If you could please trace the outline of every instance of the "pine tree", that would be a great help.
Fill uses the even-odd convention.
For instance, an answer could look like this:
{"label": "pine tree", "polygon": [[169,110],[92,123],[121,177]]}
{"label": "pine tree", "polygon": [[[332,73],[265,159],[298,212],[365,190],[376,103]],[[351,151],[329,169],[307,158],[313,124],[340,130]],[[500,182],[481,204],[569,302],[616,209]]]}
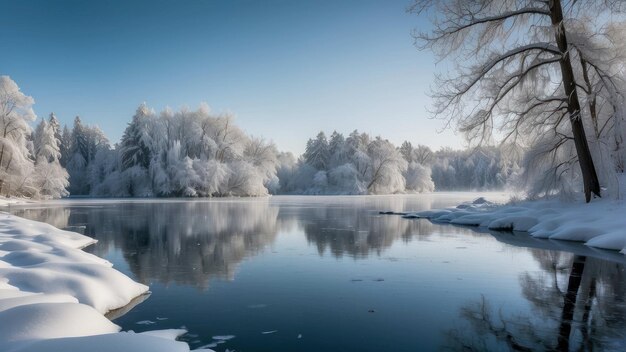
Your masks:
{"label": "pine tree", "polygon": [[70,158],[70,154],[72,147],[72,134],[69,128],[68,128],[66,124],[63,128],[60,138],[60,143],[59,147],[61,155],[60,162],[63,167],[67,167],[67,164]]}
{"label": "pine tree", "polygon": [[329,145],[329,149],[330,167],[335,167],[343,164],[347,162],[348,158],[348,151],[346,145],[346,141],[343,134],[333,131],[330,138]]}
{"label": "pine tree", "polygon": [[324,170],[328,167],[329,163],[329,146],[325,135],[323,131],[318,133],[318,134],[315,140],[308,140],[305,152],[303,156],[306,163],[312,166],[318,170]]}
{"label": "pine tree", "polygon": [[34,178],[35,186],[42,196],[57,198],[67,195],[66,187],[69,185],[69,176],[66,170],[60,164],[61,153],[59,148],[60,142],[55,135],[58,130],[58,124],[54,125],[53,115],[51,115],[52,124],[43,119],[38,125],[35,132],[34,138],[35,160]]}
{"label": "pine tree", "polygon": [[413,162],[413,150],[414,150],[411,143],[407,141],[404,141],[401,146],[399,150],[405,160],[409,163]]}
{"label": "pine tree", "polygon": [[120,150],[123,169],[129,168],[133,166],[140,166],[147,170],[149,168],[152,155],[150,148],[150,136],[147,127],[148,122],[147,119],[150,114],[150,112],[146,105],[142,104],[137,110],[132,120],[128,125],[125,131],[120,144]]}

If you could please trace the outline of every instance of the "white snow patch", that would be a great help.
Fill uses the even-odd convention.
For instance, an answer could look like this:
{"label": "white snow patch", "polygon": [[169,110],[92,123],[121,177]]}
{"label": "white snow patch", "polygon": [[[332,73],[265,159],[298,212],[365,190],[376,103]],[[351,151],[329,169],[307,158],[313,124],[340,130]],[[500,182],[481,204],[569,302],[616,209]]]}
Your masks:
{"label": "white snow patch", "polygon": [[158,337],[171,340],[175,340],[178,337],[187,333],[187,330],[183,329],[166,329],[162,330],[158,330],[148,331],[140,333],[140,334]]}
{"label": "white snow patch", "polygon": [[141,320],[143,321],[139,321],[134,324],[143,325],[148,325],[157,324],[153,321],[149,320]]}
{"label": "white snow patch", "polygon": [[483,197],[472,202],[464,203],[454,208],[407,213],[404,217],[409,218],[427,218],[434,222],[448,223],[462,225],[485,227],[492,230],[510,230],[527,232],[532,236],[557,240],[580,241],[591,247],[621,251],[621,253],[626,254],[626,202],[622,200],[596,199],[588,204],[581,202],[566,202],[552,199],[548,200],[525,201],[515,204],[499,205],[486,201]]}
{"label": "white snow patch", "polygon": [[[104,313],[125,306],[135,298],[148,292],[148,287],[136,282],[114,269],[110,262],[80,250],[96,241],[91,238],[72,232],[61,230],[47,224],[23,219],[0,211],[0,350],[12,352],[41,351],[51,352],[60,351],[116,352],[123,351],[183,352],[189,351],[189,345],[174,340],[186,331],[177,329],[154,331],[137,334],[130,332],[119,332],[120,328],[104,317]],[[6,205],[9,201],[0,198],[0,205]],[[208,352],[212,350],[196,350]]]}

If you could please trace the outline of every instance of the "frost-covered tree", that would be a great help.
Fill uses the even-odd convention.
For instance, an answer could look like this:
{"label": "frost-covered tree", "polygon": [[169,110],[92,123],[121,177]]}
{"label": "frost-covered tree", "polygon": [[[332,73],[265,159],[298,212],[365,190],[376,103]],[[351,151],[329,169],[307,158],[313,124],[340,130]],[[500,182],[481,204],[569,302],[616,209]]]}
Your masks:
{"label": "frost-covered tree", "polygon": [[68,162],[70,158],[72,135],[70,130],[66,124],[62,130],[60,139],[60,143],[59,147],[61,155],[60,162],[63,167],[66,167]]}
{"label": "frost-covered tree", "polygon": [[404,141],[400,147],[399,150],[404,159],[409,163],[413,162],[413,158],[414,156],[413,154],[414,150],[412,144],[408,141]]}
{"label": "frost-covered tree", "polygon": [[247,137],[239,127],[234,124],[234,116],[228,113],[228,114],[219,115],[208,119],[207,127],[209,132],[205,132],[215,144],[214,158],[220,162],[231,161],[241,157]]}
{"label": "frost-covered tree", "polygon": [[50,113],[48,122],[50,125],[54,133],[56,139],[59,141],[61,140],[61,127],[59,122],[55,114],[54,113]]}
{"label": "frost-covered tree", "polygon": [[0,194],[11,196],[34,196],[38,191],[33,188],[31,182],[33,163],[28,146],[28,140],[32,130],[29,123],[37,117],[32,108],[35,99],[21,92],[17,84],[9,76],[0,76]]}
{"label": "frost-covered tree", "polygon": [[405,188],[405,181],[403,174],[407,168],[407,162],[403,159],[401,154],[390,142],[378,137],[368,145],[368,151],[371,161],[371,173],[368,181],[367,188],[370,193],[394,193],[403,191]]}
{"label": "frost-covered tree", "polygon": [[343,134],[333,131],[330,137],[328,153],[329,153],[329,167],[333,168],[338,166],[343,165],[349,160],[350,151]]}
{"label": "frost-covered tree", "polygon": [[303,155],[305,162],[318,170],[325,170],[329,165],[329,159],[330,159],[328,142],[325,134],[321,130],[315,139],[309,139],[307,142],[305,152]]}
{"label": "frost-covered tree", "polygon": [[431,149],[427,146],[422,145],[418,145],[417,147],[413,149],[413,153],[412,160],[422,165],[429,165],[432,163],[433,157],[433,153]]}
{"label": "frost-covered tree", "polygon": [[276,176],[278,162],[277,157],[278,152],[276,147],[273,143],[269,143],[261,138],[251,137],[245,144],[242,158],[253,166],[257,170],[258,174],[261,178],[261,182],[269,189],[270,185],[278,183],[278,180]]}
{"label": "frost-covered tree", "polygon": [[69,194],[66,189],[69,185],[69,176],[66,170],[61,166],[60,161],[61,154],[59,146],[60,142],[57,138],[58,124],[55,124],[54,115],[51,115],[51,119],[49,123],[44,119],[36,126],[34,137],[35,162],[33,182],[35,187],[42,196],[54,198],[59,198]]}
{"label": "frost-covered tree", "polygon": [[[418,45],[431,49],[441,58],[452,58],[457,65],[454,76],[438,76],[438,88],[435,92],[435,113],[444,116],[472,139],[480,142],[491,140],[495,128],[509,139],[524,139],[529,144],[553,144],[548,150],[557,152],[563,146],[568,148],[573,143],[574,156],[579,166],[586,201],[590,201],[592,193],[600,196],[600,184],[584,126],[591,118],[584,109],[581,95],[584,85],[584,75],[577,75],[575,58],[582,52],[576,45],[580,37],[591,39],[599,33],[595,31],[579,31],[576,24],[588,19],[610,21],[612,11],[617,14],[623,7],[620,2],[607,0],[587,1],[538,0],[508,1],[482,0],[470,1],[448,0],[444,1],[416,0],[411,10],[417,13],[430,12],[433,16],[433,29],[428,33],[417,34]],[[593,56],[583,56],[589,69],[594,66]],[[607,81],[597,80],[608,90],[612,89]],[[467,62],[472,57],[477,60]]]}
{"label": "frost-covered tree", "polygon": [[197,197],[228,196],[259,196],[268,194],[270,189],[277,190],[280,182],[276,175],[279,162],[277,158],[278,152],[274,144],[245,134],[235,123],[233,114],[212,114],[208,105],[202,104],[196,111],[185,108],[175,112],[168,108],[157,114],[144,103],[138,109],[126,129],[119,146],[113,150],[97,128],[86,126],[79,122],[72,132],[72,154],[82,156],[79,137],[86,134],[88,156],[76,160],[85,160],[87,165],[82,172],[74,172],[77,176],[88,175],[81,190],[72,185],[74,191],[101,196],[131,197],[136,196],[156,196],[169,197],[174,196]]}
{"label": "frost-covered tree", "polygon": [[508,145],[502,145],[498,147],[490,147],[486,146],[464,150],[455,150],[448,148],[443,148],[433,154],[431,166],[432,170],[432,179],[437,190],[496,190],[512,186],[517,183],[520,170],[519,165],[522,157],[518,154],[513,154]]}
{"label": "frost-covered tree", "polygon": [[70,176],[70,185],[69,190],[71,195],[86,195],[91,194],[91,184],[89,178],[90,173],[89,169],[99,149],[103,148],[106,149],[110,148],[108,140],[100,128],[96,126],[88,126],[83,124],[79,116],[74,119],[74,124],[70,136],[68,159],[66,168]]}
{"label": "frost-covered tree", "polygon": [[435,185],[431,177],[431,172],[430,168],[424,166],[414,161],[409,164],[405,173],[406,187],[406,191],[412,191],[421,193],[424,192],[431,192],[435,190]]}
{"label": "frost-covered tree", "polygon": [[[324,131],[320,132],[315,139],[308,139],[307,150],[297,163],[292,156],[279,161],[279,170],[277,174],[280,187],[274,192],[296,194],[384,194],[408,192],[426,192],[435,190],[429,168],[416,162],[408,163],[402,154],[403,149],[411,158],[415,158],[414,150],[409,142],[405,142],[403,148],[397,148],[390,142],[380,137],[372,138],[367,134],[355,130],[346,138],[335,130],[331,135],[330,142],[326,143]],[[330,161],[325,164],[315,162],[321,159]],[[325,155],[324,159],[318,156]],[[321,169],[321,165],[326,165]]]}
{"label": "frost-covered tree", "polygon": [[151,146],[153,142],[151,132],[149,126],[149,119],[153,114],[144,103],[138,107],[136,112],[131,121],[128,125],[123,135],[119,146],[123,168],[127,169],[135,166],[139,166],[147,170],[149,166],[152,156]]}
{"label": "frost-covered tree", "polygon": [[37,160],[41,158],[49,162],[60,160],[60,156],[59,142],[56,137],[53,125],[49,124],[45,119],[42,119],[35,129],[34,138],[34,145],[35,159]]}

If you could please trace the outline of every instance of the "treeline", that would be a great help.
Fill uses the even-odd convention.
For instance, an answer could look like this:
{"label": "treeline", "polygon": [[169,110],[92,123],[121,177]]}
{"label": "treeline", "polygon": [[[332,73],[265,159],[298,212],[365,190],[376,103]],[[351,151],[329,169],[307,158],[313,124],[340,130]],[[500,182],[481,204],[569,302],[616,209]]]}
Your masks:
{"label": "treeline", "polygon": [[482,147],[464,150],[455,150],[446,148],[433,152],[429,147],[421,145],[414,146],[406,140],[399,148],[381,137],[373,137],[355,130],[346,139],[341,133],[333,132],[328,140],[322,131],[314,138],[308,140],[305,152],[297,161],[292,157],[280,157],[278,176],[280,183],[279,192],[290,194],[381,194],[423,192],[438,190],[489,190],[502,189],[515,184],[520,173],[521,154],[515,153],[509,146],[491,147]]}
{"label": "treeline", "polygon": [[119,144],[112,147],[98,128],[85,126],[77,117],[67,139],[61,140],[68,155],[61,160],[68,160],[66,166],[70,176],[70,194],[116,197],[168,197],[259,196],[266,195],[278,186],[276,172],[278,152],[273,144],[246,134],[234,124],[232,114],[212,114],[206,104],[194,111],[184,109],[176,112],[166,109],[158,114],[143,103],[137,110],[127,127]]}
{"label": "treeline", "polygon": [[430,170],[426,167],[417,162],[409,162],[391,142],[380,137],[371,137],[365,133],[360,133],[355,130],[346,139],[341,133],[333,132],[328,141],[324,132],[320,132],[317,137],[308,141],[305,152],[297,162],[293,160],[282,160],[278,173],[280,181],[280,192],[294,194],[388,194],[408,191],[421,192],[434,190],[434,186],[430,178]]}
{"label": "treeline", "polygon": [[273,143],[246,134],[234,123],[232,114],[213,114],[206,104],[194,111],[184,108],[175,112],[169,109],[157,113],[144,104],[140,105],[126,128],[120,143],[112,145],[99,127],[84,124],[78,116],[71,127],[61,127],[55,116],[40,120],[33,131],[31,124],[36,118],[32,108],[35,100],[23,94],[9,77],[3,75],[0,80],[0,194],[8,196],[37,197],[88,196],[117,197],[180,197],[259,196],[271,194],[384,194],[473,189],[478,190],[503,188],[518,172],[517,162],[505,157],[502,148],[488,147],[463,151],[444,149],[434,152],[421,144],[414,148],[408,141],[397,147],[386,139],[354,131],[346,137],[334,131],[327,140],[324,131],[308,141],[303,155],[296,159],[292,154],[279,152]]}
{"label": "treeline", "polygon": [[432,169],[432,178],[437,190],[457,191],[462,190],[497,190],[507,188],[515,188],[520,186],[522,170],[519,165],[523,160],[523,153],[509,145],[495,146],[486,146],[462,150],[454,150],[447,147],[434,152],[427,163]]}
{"label": "treeline", "polygon": [[37,118],[32,108],[34,100],[22,93],[16,83],[7,76],[0,76],[0,195],[32,198],[47,197],[59,197],[67,195],[68,177],[67,173],[60,163],[59,124],[55,116],[51,115],[49,121],[44,120],[39,123],[34,131],[30,124]]}

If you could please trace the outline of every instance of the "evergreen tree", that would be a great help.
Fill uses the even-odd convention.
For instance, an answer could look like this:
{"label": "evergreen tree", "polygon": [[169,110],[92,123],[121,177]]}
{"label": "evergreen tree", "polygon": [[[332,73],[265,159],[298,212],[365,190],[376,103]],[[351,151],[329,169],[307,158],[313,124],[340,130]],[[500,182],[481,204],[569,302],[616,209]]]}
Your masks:
{"label": "evergreen tree", "polygon": [[414,161],[413,156],[414,158],[413,152],[414,150],[411,143],[407,141],[404,141],[401,146],[399,150],[404,159],[409,163],[413,162]]}
{"label": "evergreen tree", "polygon": [[35,185],[42,196],[57,198],[69,194],[66,190],[69,184],[69,176],[66,170],[60,164],[59,160],[61,156],[59,145],[60,143],[55,134],[58,124],[50,123],[43,119],[36,128],[34,137],[35,163],[34,175]]}
{"label": "evergreen tree", "polygon": [[328,167],[329,163],[329,146],[325,135],[323,131],[320,131],[317,136],[315,140],[308,140],[305,152],[303,156],[306,163],[312,166],[318,170],[324,170]]}
{"label": "evergreen tree", "polygon": [[59,147],[61,155],[60,162],[63,167],[67,167],[67,164],[70,158],[71,147],[72,143],[72,134],[69,128],[68,128],[66,124],[63,128],[60,138],[60,143]]}
{"label": "evergreen tree", "polygon": [[139,166],[147,170],[149,168],[152,155],[150,147],[151,139],[148,129],[148,117],[152,114],[145,104],[142,104],[137,110],[131,121],[128,125],[123,135],[120,145],[120,150],[123,170],[135,166]]}
{"label": "evergreen tree", "polygon": [[330,166],[334,167],[342,165],[348,161],[348,152],[345,138],[344,138],[343,134],[333,131],[330,138],[329,145]]}

